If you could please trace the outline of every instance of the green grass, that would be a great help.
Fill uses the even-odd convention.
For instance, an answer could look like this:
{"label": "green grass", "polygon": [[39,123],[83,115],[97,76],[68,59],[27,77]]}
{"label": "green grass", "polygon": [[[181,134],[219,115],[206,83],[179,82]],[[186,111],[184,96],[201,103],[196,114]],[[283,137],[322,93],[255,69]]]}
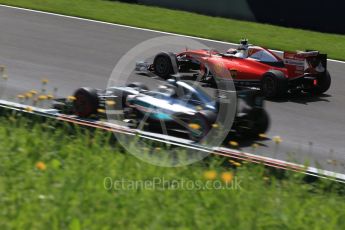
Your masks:
{"label": "green grass", "polygon": [[[118,148],[109,141],[110,134],[99,132],[92,133],[78,128],[72,129],[67,126],[56,127],[55,122],[35,122],[14,114],[10,118],[0,117],[0,229],[138,229],[158,229],[167,228],[196,229],[200,228],[219,229],[345,229],[345,211],[344,186],[327,180],[308,184],[303,182],[301,173],[285,172],[283,179],[279,179],[263,167],[247,163],[236,169],[221,166],[222,159],[212,159],[206,164],[202,162],[187,167],[171,168],[156,167],[140,161]],[[220,178],[223,172],[231,172],[240,183],[235,189],[207,189],[203,190],[187,187],[188,182],[204,186],[209,183],[225,186],[225,182]],[[130,181],[156,181],[155,187],[119,188],[109,182],[123,179]],[[205,178],[205,172],[217,172],[217,178]],[[38,162],[46,166],[45,170],[39,169]],[[164,184],[156,182],[165,179]]]}
{"label": "green grass", "polygon": [[330,58],[345,60],[345,36],[341,35],[331,34],[295,29],[242,21],[199,15],[198,14],[139,5],[121,3],[102,0],[8,0],[0,0],[0,3],[9,5],[22,7],[69,15],[134,26],[195,36],[219,40],[223,41],[238,42],[240,38],[244,37],[249,38],[251,43],[264,46],[268,48],[283,50],[294,50],[315,49],[329,54]]}

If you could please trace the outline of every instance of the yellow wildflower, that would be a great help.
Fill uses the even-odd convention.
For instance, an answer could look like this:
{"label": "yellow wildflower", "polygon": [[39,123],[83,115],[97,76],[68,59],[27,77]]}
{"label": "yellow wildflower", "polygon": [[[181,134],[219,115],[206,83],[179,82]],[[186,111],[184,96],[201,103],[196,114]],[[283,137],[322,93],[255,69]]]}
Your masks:
{"label": "yellow wildflower", "polygon": [[25,94],[25,98],[30,99],[28,98],[32,98],[33,94],[29,92]]}
{"label": "yellow wildflower", "polygon": [[242,164],[238,162],[236,162],[233,164],[237,167],[240,167]]}
{"label": "yellow wildflower", "polygon": [[36,167],[37,169],[43,171],[47,169],[45,168],[47,168],[45,163],[41,161],[40,161],[36,163]]}
{"label": "yellow wildflower", "polygon": [[41,80],[42,84],[46,84],[50,81],[47,79],[43,79]]}
{"label": "yellow wildflower", "polygon": [[277,144],[281,143],[282,141],[281,137],[279,136],[274,136],[273,139],[273,141]]}
{"label": "yellow wildflower", "polygon": [[217,175],[217,172],[213,170],[209,170],[209,171],[204,172],[204,178],[208,180],[212,180],[216,179]]}
{"label": "yellow wildflower", "polygon": [[235,148],[237,148],[239,146],[238,142],[234,141],[229,141],[230,146],[231,146]]}
{"label": "yellow wildflower", "polygon": [[36,95],[38,92],[35,90],[31,90],[30,93],[34,95]]}
{"label": "yellow wildflower", "polygon": [[28,112],[33,112],[33,108],[29,106],[25,108],[25,111]]}
{"label": "yellow wildflower", "polygon": [[229,160],[229,162],[233,165],[237,167],[240,167],[241,165],[242,164],[238,162],[233,160]]}
{"label": "yellow wildflower", "polygon": [[49,98],[45,95],[40,95],[39,97],[38,95],[38,100],[46,100]]}
{"label": "yellow wildflower", "polygon": [[230,172],[223,172],[221,175],[221,179],[226,183],[230,183],[233,179],[233,174]]}

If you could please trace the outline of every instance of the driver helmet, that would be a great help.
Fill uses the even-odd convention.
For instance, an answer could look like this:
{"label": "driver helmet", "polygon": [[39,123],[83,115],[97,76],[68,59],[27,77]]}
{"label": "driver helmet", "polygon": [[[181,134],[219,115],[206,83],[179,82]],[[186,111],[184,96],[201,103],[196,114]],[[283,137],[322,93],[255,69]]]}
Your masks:
{"label": "driver helmet", "polygon": [[242,39],[240,40],[240,44],[237,49],[238,50],[248,50],[249,46],[248,39]]}
{"label": "driver helmet", "polygon": [[160,85],[158,88],[158,92],[164,93],[166,95],[170,97],[176,97],[177,93],[176,95],[176,87],[172,85],[168,84],[164,84],[166,85]]}
{"label": "driver helmet", "polygon": [[237,48],[237,51],[235,55],[236,57],[243,58],[247,58],[248,56],[248,52],[249,48],[248,39],[242,39],[240,40],[240,44]]}

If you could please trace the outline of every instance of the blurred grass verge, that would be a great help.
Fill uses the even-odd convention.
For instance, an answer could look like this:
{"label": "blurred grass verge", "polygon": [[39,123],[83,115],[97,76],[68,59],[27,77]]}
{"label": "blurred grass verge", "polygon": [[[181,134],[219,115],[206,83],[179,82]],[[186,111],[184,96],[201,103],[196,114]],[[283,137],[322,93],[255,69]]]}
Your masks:
{"label": "blurred grass verge", "polygon": [[224,167],[224,159],[214,157],[187,167],[171,168],[158,167],[142,162],[125,152],[111,140],[111,133],[87,129],[51,120],[43,120],[25,116],[20,113],[10,112],[0,117],[0,205],[1,209],[0,222],[0,229],[131,229],[152,228],[157,229],[169,227],[174,228],[200,228],[221,229],[345,229],[345,204],[344,200],[345,186],[330,180],[319,180],[306,184],[303,174],[285,171],[270,170],[259,165],[242,162],[239,167]]}
{"label": "blurred grass verge", "polygon": [[273,49],[282,50],[295,50],[314,49],[328,54],[330,58],[342,60],[345,60],[345,35],[330,34],[282,27],[243,21],[207,16],[186,12],[155,7],[101,0],[47,0],[43,1],[31,0],[0,0],[0,4],[4,4],[68,15],[114,23],[175,33],[237,43],[240,38],[249,38],[251,43]]}

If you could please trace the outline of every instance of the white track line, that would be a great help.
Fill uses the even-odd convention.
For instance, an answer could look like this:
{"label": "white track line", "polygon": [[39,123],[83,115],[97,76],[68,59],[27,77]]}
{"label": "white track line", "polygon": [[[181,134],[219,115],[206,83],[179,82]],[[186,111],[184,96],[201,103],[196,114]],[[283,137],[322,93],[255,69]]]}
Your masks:
{"label": "white track line", "polygon": [[[205,41],[223,44],[233,45],[237,45],[239,44],[235,43],[220,41],[211,39],[203,38],[192,36],[173,33],[160,31],[156,30],[148,29],[137,27],[119,24],[100,21],[91,19],[81,18],[80,17],[64,15],[60,14],[41,11],[18,7],[0,4],[0,7],[2,7],[20,10],[49,15],[62,17],[67,18],[84,21],[103,24],[120,27],[127,28],[144,31],[156,33],[161,33],[161,34],[177,36],[195,39]],[[332,59],[328,59],[328,61],[340,63],[345,64],[345,61],[338,60]],[[277,50],[271,50],[278,53],[283,53],[283,51]]]}

